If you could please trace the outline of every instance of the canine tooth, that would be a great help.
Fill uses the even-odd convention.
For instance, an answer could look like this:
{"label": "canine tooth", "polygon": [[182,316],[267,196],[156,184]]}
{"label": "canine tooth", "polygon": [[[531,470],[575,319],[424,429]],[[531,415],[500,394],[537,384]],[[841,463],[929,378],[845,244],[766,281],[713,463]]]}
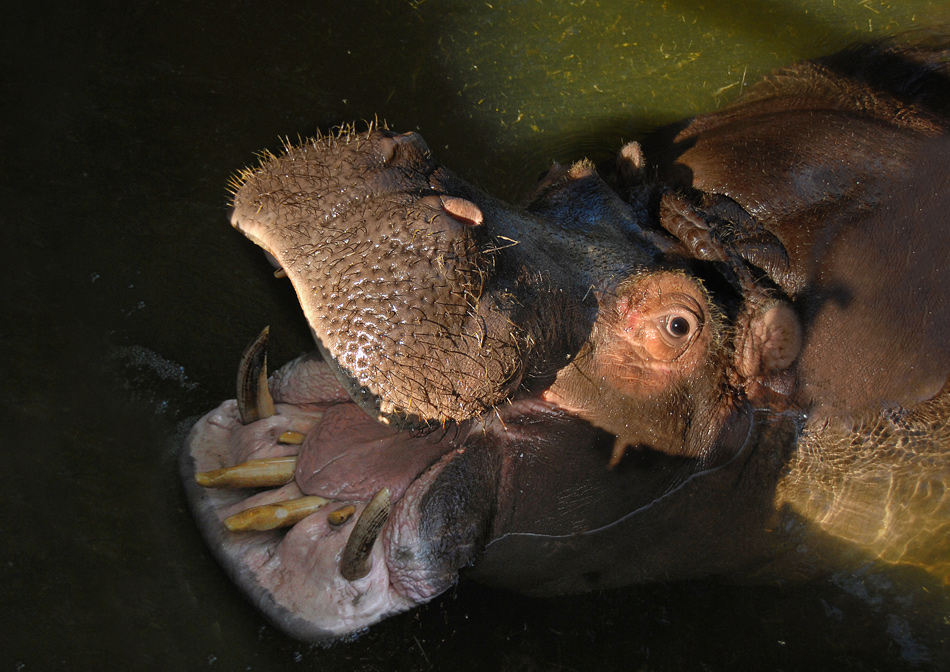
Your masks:
{"label": "canine tooth", "polygon": [[295,431],[290,430],[282,433],[278,438],[278,443],[290,445],[301,445],[305,439],[305,434]]}
{"label": "canine tooth", "polygon": [[211,488],[241,488],[274,487],[286,484],[294,478],[297,456],[289,456],[250,460],[234,466],[194,474],[195,481],[201,486]]}
{"label": "canine tooth", "polygon": [[327,519],[330,524],[336,526],[344,525],[355,512],[355,505],[348,505],[335,510],[327,515]]}
{"label": "canine tooth", "polygon": [[280,279],[286,278],[287,276],[285,269],[281,268],[279,268],[275,270],[273,274],[275,278]]}
{"label": "canine tooth", "polygon": [[225,519],[224,524],[228,530],[233,532],[256,531],[265,531],[292,526],[330,503],[330,500],[317,496],[305,496],[297,499],[249,508]]}
{"label": "canine tooth", "polygon": [[275,415],[274,403],[269,391],[267,383],[266,348],[269,332],[269,327],[265,327],[259,335],[248,345],[243,354],[238,368],[237,387],[237,397],[238,407],[242,423],[246,425],[252,422]]}
{"label": "canine tooth", "polygon": [[372,560],[371,551],[375,541],[390,515],[390,494],[389,489],[384,487],[377,492],[361,513],[351,532],[341,558],[340,565],[341,576],[349,581],[353,581],[365,577],[370,571],[372,567]]}

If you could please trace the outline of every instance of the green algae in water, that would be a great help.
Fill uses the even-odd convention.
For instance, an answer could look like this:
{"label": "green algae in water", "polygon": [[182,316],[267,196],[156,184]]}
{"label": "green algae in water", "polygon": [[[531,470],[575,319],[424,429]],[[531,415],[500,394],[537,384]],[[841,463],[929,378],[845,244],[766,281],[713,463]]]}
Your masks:
{"label": "green algae in water", "polygon": [[[479,129],[497,139],[500,147],[515,148],[531,169],[542,169],[551,159],[606,158],[611,149],[660,125],[722,106],[768,71],[797,60],[833,53],[849,43],[934,26],[950,18],[950,4],[943,0],[914,0],[903,2],[816,0],[783,2],[744,0],[729,3],[584,1],[550,3],[538,1],[466,3],[418,3],[418,10],[433,25],[442,26],[435,47],[449,82],[447,88],[462,100],[454,103]],[[490,171],[474,176],[487,187],[496,186]],[[504,191],[510,180],[497,178],[497,186]]]}

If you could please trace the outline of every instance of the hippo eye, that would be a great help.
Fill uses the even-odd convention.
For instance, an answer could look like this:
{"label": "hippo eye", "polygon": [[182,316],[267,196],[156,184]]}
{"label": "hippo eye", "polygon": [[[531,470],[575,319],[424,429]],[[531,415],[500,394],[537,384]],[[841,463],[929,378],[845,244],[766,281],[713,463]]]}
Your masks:
{"label": "hippo eye", "polygon": [[699,318],[689,310],[683,310],[665,315],[658,320],[658,330],[661,337],[669,346],[679,348],[688,343],[701,326]]}
{"label": "hippo eye", "polygon": [[667,325],[668,332],[675,337],[683,337],[688,335],[690,331],[690,325],[688,320],[678,315],[670,320]]}

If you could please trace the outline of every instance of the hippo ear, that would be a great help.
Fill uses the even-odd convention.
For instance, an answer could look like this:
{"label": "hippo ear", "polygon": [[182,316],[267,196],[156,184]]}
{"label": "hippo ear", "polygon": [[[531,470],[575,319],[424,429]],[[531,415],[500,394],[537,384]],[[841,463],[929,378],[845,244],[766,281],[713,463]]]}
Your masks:
{"label": "hippo ear", "polygon": [[617,179],[629,188],[635,187],[643,183],[647,175],[645,159],[641,145],[637,142],[628,142],[621,150],[616,159],[616,169]]}

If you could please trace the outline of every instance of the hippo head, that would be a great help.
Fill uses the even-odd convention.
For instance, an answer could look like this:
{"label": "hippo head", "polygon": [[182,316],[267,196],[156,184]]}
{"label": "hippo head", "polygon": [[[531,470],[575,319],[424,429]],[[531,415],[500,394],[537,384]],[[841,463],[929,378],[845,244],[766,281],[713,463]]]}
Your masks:
{"label": "hippo head", "polygon": [[[311,640],[344,635],[431,598],[453,584],[464,566],[497,584],[539,594],[613,586],[654,575],[689,576],[699,572],[697,559],[652,557],[624,563],[673,513],[658,504],[719,473],[763,437],[752,432],[758,407],[778,408],[789,387],[788,370],[802,344],[797,320],[777,288],[749,274],[742,251],[771,249],[763,236],[728,241],[713,235],[709,222],[736,218],[730,203],[687,198],[650,185],[637,144],[624,147],[615,170],[603,179],[589,162],[551,169],[523,208],[512,208],[473,188],[438,163],[419,136],[372,128],[366,132],[345,131],[294,146],[237,176],[231,223],[268,253],[293,284],[322,356],[307,355],[265,379],[261,338],[242,362],[238,397],[201,420],[189,437],[183,465],[190,497],[205,533],[223,563],[259,606],[293,635]],[[693,515],[697,529],[708,527],[718,500],[712,496],[707,514]]]}
{"label": "hippo head", "polygon": [[[329,137],[294,148],[240,177],[231,223],[270,254],[292,281],[322,354],[351,396],[375,419],[400,426],[441,425],[480,418],[502,404],[528,396],[548,401],[618,435],[618,443],[699,457],[711,446],[710,437],[690,434],[691,415],[708,435],[712,414],[724,419],[722,394],[729,394],[725,372],[758,381],[763,359],[788,364],[795,355],[796,321],[771,303],[768,310],[757,304],[756,328],[741,336],[759,334],[768,325],[789,326],[792,343],[766,340],[735,354],[735,339],[726,337],[724,318],[742,308],[739,290],[723,303],[714,300],[676,239],[648,227],[649,218],[623,201],[585,161],[565,171],[555,166],[522,212],[476,191],[437,163],[419,135],[376,130]],[[704,228],[687,203],[669,196],[662,201],[667,228]],[[621,167],[641,161],[634,144],[620,156]],[[684,415],[683,403],[697,405]]]}

